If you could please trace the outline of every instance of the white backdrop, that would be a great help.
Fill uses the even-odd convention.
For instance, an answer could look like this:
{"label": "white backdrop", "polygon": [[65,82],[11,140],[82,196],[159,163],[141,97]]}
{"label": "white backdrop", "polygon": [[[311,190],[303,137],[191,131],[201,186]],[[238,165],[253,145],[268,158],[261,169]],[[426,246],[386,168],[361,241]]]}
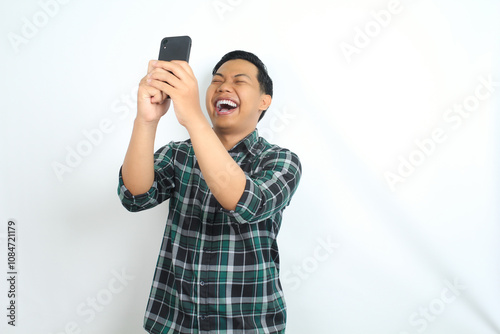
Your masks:
{"label": "white backdrop", "polygon": [[[168,209],[167,203],[147,212],[131,214],[122,208],[116,193],[118,171],[128,145],[135,113],[135,88],[146,70],[148,60],[156,58],[162,37],[188,34],[194,39],[190,62],[198,78],[202,102],[213,65],[228,51],[242,49],[256,53],[267,65],[275,84],[274,102],[259,127],[262,136],[299,154],[303,165],[303,179],[285,215],[279,239],[283,282],[288,309],[288,333],[393,334],[500,334],[499,177],[499,55],[498,40],[500,4],[496,0],[467,1],[435,0],[319,1],[262,0],[126,1],[27,0],[1,3],[1,110],[0,277],[1,333],[73,334],[78,333],[143,333],[142,322]],[[170,110],[161,123],[156,146],[187,137]],[[15,297],[9,297],[8,221],[16,222]],[[10,301],[15,301],[15,327],[8,325]]]}

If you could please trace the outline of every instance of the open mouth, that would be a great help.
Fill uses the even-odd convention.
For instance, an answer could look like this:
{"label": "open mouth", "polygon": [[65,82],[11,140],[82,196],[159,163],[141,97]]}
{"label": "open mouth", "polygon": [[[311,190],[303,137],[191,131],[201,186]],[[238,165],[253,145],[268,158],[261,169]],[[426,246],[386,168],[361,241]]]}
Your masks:
{"label": "open mouth", "polygon": [[226,99],[222,99],[217,101],[215,105],[217,114],[222,115],[227,115],[232,113],[238,107],[237,103],[231,100]]}

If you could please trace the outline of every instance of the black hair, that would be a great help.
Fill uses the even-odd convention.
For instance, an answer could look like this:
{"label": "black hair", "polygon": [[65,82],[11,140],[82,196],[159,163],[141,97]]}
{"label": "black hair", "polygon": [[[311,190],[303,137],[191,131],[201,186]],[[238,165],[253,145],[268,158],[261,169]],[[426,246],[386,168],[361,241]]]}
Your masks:
{"label": "black hair", "polygon": [[[273,83],[267,71],[267,69],[263,62],[254,54],[246,51],[239,50],[235,50],[228,53],[224,55],[221,59],[215,66],[212,72],[213,76],[221,66],[226,62],[231,60],[240,59],[245,60],[251,63],[256,66],[258,70],[257,79],[259,83],[261,91],[262,92],[267,95],[273,96]],[[261,114],[258,121],[260,121],[264,115],[267,109],[261,112]]]}

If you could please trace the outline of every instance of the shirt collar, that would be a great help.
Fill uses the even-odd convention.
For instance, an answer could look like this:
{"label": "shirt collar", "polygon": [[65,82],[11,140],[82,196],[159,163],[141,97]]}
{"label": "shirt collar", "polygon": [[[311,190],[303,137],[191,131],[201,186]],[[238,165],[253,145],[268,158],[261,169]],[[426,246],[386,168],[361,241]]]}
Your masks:
{"label": "shirt collar", "polygon": [[261,146],[259,140],[258,130],[256,128],[254,131],[244,138],[239,142],[232,148],[228,151],[231,152],[239,152],[245,149],[245,147],[247,151],[253,155],[256,155]]}

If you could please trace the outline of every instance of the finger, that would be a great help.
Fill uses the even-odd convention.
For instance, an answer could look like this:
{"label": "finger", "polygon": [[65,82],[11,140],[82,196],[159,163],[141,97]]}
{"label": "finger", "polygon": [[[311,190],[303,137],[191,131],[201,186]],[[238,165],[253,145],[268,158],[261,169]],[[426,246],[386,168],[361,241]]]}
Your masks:
{"label": "finger", "polygon": [[163,104],[168,97],[165,93],[160,90],[153,87],[150,87],[151,93],[152,94],[150,97],[150,102],[154,104]]}
{"label": "finger", "polygon": [[158,103],[162,101],[163,100],[162,96],[162,92],[158,89],[154,87],[147,85],[145,85],[144,88],[144,93],[142,96],[143,99],[147,99],[150,100],[151,103]]}
{"label": "finger", "polygon": [[151,98],[151,103],[154,104],[163,104],[168,100],[171,98],[165,94],[166,93],[160,92],[160,94],[156,96],[152,97]]}
{"label": "finger", "polygon": [[160,93],[164,93],[165,95],[163,96],[171,96],[174,91],[174,88],[170,85],[167,83],[163,81],[157,80],[152,79],[149,83],[148,81],[148,85],[160,91]]}
{"label": "finger", "polygon": [[156,88],[152,86],[147,83],[147,76],[141,80],[140,85],[140,92],[142,91],[141,95],[140,95],[142,99],[146,99],[153,103],[162,103],[168,98],[167,94],[166,94],[157,88]]}
{"label": "finger", "polygon": [[152,95],[151,95],[150,99],[152,103],[154,103],[163,104],[166,100],[170,98],[167,94],[159,89],[152,86],[149,86],[150,91]]}
{"label": "finger", "polygon": [[162,69],[154,69],[149,75],[148,73],[148,77],[147,81],[148,83],[154,80],[156,80],[164,82],[173,87],[178,87],[181,81],[180,79],[170,72]]}
{"label": "finger", "polygon": [[181,80],[185,78],[187,73],[185,69],[177,62],[179,61],[159,61],[153,65],[155,68],[170,72],[174,75]]}
{"label": "finger", "polygon": [[155,67],[154,65],[159,61],[156,60],[150,60],[148,64],[148,73],[147,71],[148,75]]}
{"label": "finger", "polygon": [[178,65],[187,73],[191,75],[194,75],[194,73],[191,67],[188,62],[181,60],[172,60],[171,62]]}

